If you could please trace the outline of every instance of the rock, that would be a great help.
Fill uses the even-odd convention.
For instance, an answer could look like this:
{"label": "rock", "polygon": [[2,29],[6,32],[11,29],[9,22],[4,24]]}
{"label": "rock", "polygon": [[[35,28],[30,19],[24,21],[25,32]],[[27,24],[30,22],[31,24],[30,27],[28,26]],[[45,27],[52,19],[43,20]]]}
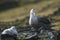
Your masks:
{"label": "rock", "polygon": [[21,32],[23,33],[19,33],[19,37],[21,38],[22,37],[25,39],[29,39],[34,37],[38,34],[35,32]]}
{"label": "rock", "polygon": [[55,36],[53,32],[49,30],[41,29],[39,35],[37,36],[41,39],[38,40],[56,40],[54,38]]}
{"label": "rock", "polygon": [[17,31],[15,27],[16,26],[12,26],[11,28],[6,29],[2,31],[1,36],[1,40],[9,40],[13,39],[16,40],[18,32]]}
{"label": "rock", "polygon": [[57,40],[60,40],[60,30],[58,31]]}
{"label": "rock", "polygon": [[58,10],[54,12],[55,13],[51,15],[53,16],[60,16],[60,8],[58,8]]}
{"label": "rock", "polygon": [[17,40],[17,37],[15,35],[11,36],[12,35],[4,34],[6,35],[1,35],[1,40]]}

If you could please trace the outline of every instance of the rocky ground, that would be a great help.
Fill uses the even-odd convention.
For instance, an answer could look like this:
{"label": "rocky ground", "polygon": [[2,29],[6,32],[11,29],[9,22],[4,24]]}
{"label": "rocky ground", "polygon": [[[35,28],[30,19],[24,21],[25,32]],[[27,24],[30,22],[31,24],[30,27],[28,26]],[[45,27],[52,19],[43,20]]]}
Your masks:
{"label": "rocky ground", "polygon": [[[24,26],[26,27],[17,27],[18,31],[18,37],[17,35],[18,39],[19,40],[60,40],[57,38],[59,35],[58,31],[57,31],[50,29],[48,30],[43,27],[42,27],[37,31],[33,31],[35,30],[30,28],[32,27],[28,26]],[[10,40],[13,40],[11,37]],[[6,39],[8,40],[10,38]]]}
{"label": "rocky ground", "polygon": [[[60,15],[59,14],[60,9],[57,10],[59,11],[55,11],[54,14],[53,14],[47,17],[51,17],[52,19],[51,18],[52,21],[51,22],[56,24],[51,26],[45,27],[40,27],[38,31],[34,31],[36,30],[34,29],[30,26],[28,24],[28,18],[30,17],[27,17],[21,20],[17,19],[16,21],[12,22],[0,22],[0,33],[5,29],[11,27],[12,25],[16,26],[16,28],[18,32],[18,37],[17,35],[18,39],[19,40],[59,40],[60,36],[60,30],[55,30],[50,28],[53,27],[57,25],[56,22],[58,20],[60,19],[54,19],[53,17]],[[13,40],[11,37],[10,40],[12,39]],[[60,21],[58,21],[58,22],[59,22]],[[23,25],[25,26],[22,26]],[[7,40],[8,40],[8,39],[7,38]]]}

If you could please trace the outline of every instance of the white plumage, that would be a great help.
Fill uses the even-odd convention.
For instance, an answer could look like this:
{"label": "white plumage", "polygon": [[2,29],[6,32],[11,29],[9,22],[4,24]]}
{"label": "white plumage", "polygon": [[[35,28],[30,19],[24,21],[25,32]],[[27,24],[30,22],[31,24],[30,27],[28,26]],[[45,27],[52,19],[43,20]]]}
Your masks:
{"label": "white plumage", "polygon": [[0,34],[6,34],[13,35],[17,35],[18,32],[16,31],[15,26],[10,27],[12,28],[6,29]]}
{"label": "white plumage", "polygon": [[34,26],[35,28],[39,28],[40,26],[44,26],[52,24],[51,23],[51,22],[49,18],[40,16],[36,16],[35,13],[36,13],[34,9],[31,9],[30,12],[29,24],[30,25]]}
{"label": "white plumage", "polygon": [[36,20],[38,20],[35,14],[35,10],[33,9],[31,9],[30,14],[29,25],[34,25],[38,24],[38,21]]}

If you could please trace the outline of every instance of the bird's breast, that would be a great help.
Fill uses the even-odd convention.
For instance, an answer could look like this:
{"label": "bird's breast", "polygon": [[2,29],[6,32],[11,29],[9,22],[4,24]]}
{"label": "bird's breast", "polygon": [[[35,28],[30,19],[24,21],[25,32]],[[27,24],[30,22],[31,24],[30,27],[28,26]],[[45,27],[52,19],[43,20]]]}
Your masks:
{"label": "bird's breast", "polygon": [[29,19],[29,24],[32,25],[36,25],[38,22],[37,18],[35,17],[33,17]]}

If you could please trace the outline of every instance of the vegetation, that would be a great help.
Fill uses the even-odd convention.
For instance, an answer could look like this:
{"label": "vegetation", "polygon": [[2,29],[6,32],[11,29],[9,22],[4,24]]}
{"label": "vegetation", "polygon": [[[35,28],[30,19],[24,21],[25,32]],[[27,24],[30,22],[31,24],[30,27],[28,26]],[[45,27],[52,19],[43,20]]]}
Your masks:
{"label": "vegetation", "polygon": [[[60,6],[60,0],[19,0],[18,3],[20,5],[17,7],[14,5],[17,4],[17,3],[14,4],[13,2],[13,7],[10,7],[10,6],[12,6],[12,5],[10,5],[10,2],[9,5],[10,5],[9,8],[5,9],[5,10],[2,10],[2,9],[4,9],[4,5],[3,8],[1,9],[1,7],[0,7],[0,28],[6,28],[12,26],[12,25],[15,25],[15,26],[25,26],[25,25],[28,25],[28,20],[29,20],[29,11],[30,11],[30,9],[32,9],[32,8],[36,10],[36,14],[37,16],[46,16],[50,18],[52,18],[52,24],[57,24],[54,27],[51,28],[55,30],[60,30],[60,16],[52,16],[56,10],[57,11],[57,9],[59,9]],[[2,0],[0,0],[0,5],[1,5],[1,2]],[[24,38],[21,38],[21,40],[23,40]],[[41,36],[44,37],[44,35]],[[3,2],[2,3],[3,3]],[[7,3],[8,4],[8,3]],[[6,5],[5,6],[6,6]],[[1,11],[2,10],[2,11]],[[47,37],[47,36],[46,36]],[[19,39],[20,39],[20,38]]]}
{"label": "vegetation", "polygon": [[[20,2],[21,6],[15,8],[11,8],[3,11],[1,12],[0,10],[0,23],[1,21],[0,25],[2,22],[2,26],[3,24],[6,25],[4,24],[10,25],[17,25],[21,26],[28,25],[28,21],[26,20],[25,20],[22,22],[18,22],[15,20],[19,19],[17,20],[24,19],[25,19],[25,17],[29,16],[29,12],[31,8],[36,9],[36,13],[38,13],[35,15],[42,16],[48,16],[53,19],[54,23],[53,21],[53,23],[59,24],[58,23],[60,24],[59,21],[60,23],[59,19],[60,21],[60,19],[57,18],[58,17],[60,18],[60,16],[50,16],[51,15],[60,7],[59,3],[60,5],[60,0],[41,0],[43,1],[39,0],[41,1],[37,0],[32,0],[34,1],[30,0],[20,0]],[[59,28],[60,25],[57,25],[54,27],[52,28],[54,29],[58,29],[56,30],[60,29],[60,26]],[[26,1],[26,5],[25,3]],[[26,19],[28,19],[27,17]],[[56,18],[54,19],[52,18]],[[39,2],[36,2],[37,1]],[[35,2],[37,3],[34,3]],[[12,23],[13,24],[11,24],[11,23]]]}

